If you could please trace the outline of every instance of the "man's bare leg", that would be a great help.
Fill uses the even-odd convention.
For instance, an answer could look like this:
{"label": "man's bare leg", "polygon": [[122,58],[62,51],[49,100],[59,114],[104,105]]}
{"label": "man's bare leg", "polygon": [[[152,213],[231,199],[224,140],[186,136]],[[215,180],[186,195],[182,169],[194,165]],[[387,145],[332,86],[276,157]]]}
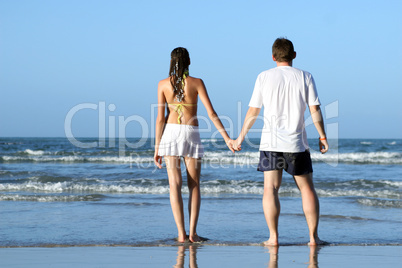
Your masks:
{"label": "man's bare leg", "polygon": [[300,175],[294,176],[295,181],[298,187],[301,192],[303,209],[306,219],[309,230],[310,241],[308,245],[316,245],[324,243],[319,239],[318,235],[319,213],[320,208],[319,207],[319,201],[314,186],[312,173],[304,175]]}
{"label": "man's bare leg", "polygon": [[263,207],[264,213],[269,230],[270,234],[269,240],[264,242],[264,245],[271,246],[278,246],[278,223],[280,211],[280,203],[278,193],[282,180],[282,174],[283,170],[274,170],[270,171],[264,171],[264,186],[263,203]]}
{"label": "man's bare leg", "polygon": [[170,192],[170,201],[173,214],[177,226],[178,232],[178,242],[185,242],[186,238],[186,235],[184,219],[183,203],[181,191],[182,185],[182,180],[180,162],[180,158],[175,156],[165,156],[166,166],[169,180]]}
{"label": "man's bare leg", "polygon": [[270,256],[269,261],[268,268],[278,268],[278,251],[279,247],[277,246],[267,246],[269,251]]}

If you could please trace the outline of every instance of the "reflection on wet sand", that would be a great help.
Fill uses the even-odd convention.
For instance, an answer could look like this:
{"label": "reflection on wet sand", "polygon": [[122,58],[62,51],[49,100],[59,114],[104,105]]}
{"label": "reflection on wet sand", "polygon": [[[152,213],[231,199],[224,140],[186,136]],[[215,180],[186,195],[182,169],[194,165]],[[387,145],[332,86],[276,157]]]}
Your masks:
{"label": "reflection on wet sand", "polygon": [[[268,268],[278,268],[278,261],[279,257],[278,250],[279,252],[279,247],[275,246],[267,246],[270,257],[269,258]],[[318,265],[318,255],[319,247],[315,246],[310,246],[309,256],[309,260],[306,264],[308,265],[307,268],[319,268]]]}
{"label": "reflection on wet sand", "polygon": [[315,246],[310,246],[310,250],[308,266],[306,267],[311,268],[318,268],[318,255],[319,247]]}
{"label": "reflection on wet sand", "polygon": [[196,257],[197,251],[197,246],[193,246],[191,245],[189,246],[178,246],[177,258],[176,265],[172,266],[175,268],[184,268],[185,258],[186,253],[186,249],[188,249],[189,255],[189,267],[192,268],[198,268],[197,261],[197,255]]}
{"label": "reflection on wet sand", "polygon": [[270,255],[269,259],[268,268],[277,268],[278,266],[278,251],[279,247],[277,246],[267,246]]}
{"label": "reflection on wet sand", "polygon": [[[199,245],[178,245],[176,264],[172,267],[177,268],[184,268],[186,260],[186,255],[188,255],[188,267],[193,268],[198,268],[197,259],[197,252]],[[278,268],[279,255],[280,255],[279,251],[279,247],[275,246],[267,246],[269,257],[268,268]],[[308,268],[318,268],[318,252],[321,247],[317,246],[310,246],[309,249],[308,262],[305,262]]]}

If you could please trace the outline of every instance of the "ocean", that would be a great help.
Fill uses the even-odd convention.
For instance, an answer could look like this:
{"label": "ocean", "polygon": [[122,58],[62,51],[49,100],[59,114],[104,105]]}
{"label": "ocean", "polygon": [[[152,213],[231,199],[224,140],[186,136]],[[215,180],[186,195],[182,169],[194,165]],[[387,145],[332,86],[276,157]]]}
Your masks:
{"label": "ocean", "polygon": [[[73,141],[63,138],[0,138],[0,247],[73,246],[152,246],[175,245],[177,232],[170,206],[166,169],[157,169],[153,163],[153,139],[101,140],[93,138],[83,138]],[[402,245],[402,139],[340,139],[330,141],[330,152],[324,155],[318,152],[318,140],[309,140],[313,162],[315,186],[319,197],[321,208],[319,231],[320,238],[334,245]],[[256,245],[268,239],[268,230],[262,210],[263,173],[256,171],[258,160],[258,139],[251,139],[243,145],[242,151],[232,154],[221,139],[202,139],[205,149],[201,177],[202,204],[197,230],[199,235],[208,239],[205,245]],[[284,245],[300,245],[309,241],[307,226],[302,209],[300,194],[291,176],[285,173],[280,191],[281,213],[279,221],[279,244]],[[187,217],[188,190],[183,182],[185,212]],[[186,224],[188,230],[188,218]]]}

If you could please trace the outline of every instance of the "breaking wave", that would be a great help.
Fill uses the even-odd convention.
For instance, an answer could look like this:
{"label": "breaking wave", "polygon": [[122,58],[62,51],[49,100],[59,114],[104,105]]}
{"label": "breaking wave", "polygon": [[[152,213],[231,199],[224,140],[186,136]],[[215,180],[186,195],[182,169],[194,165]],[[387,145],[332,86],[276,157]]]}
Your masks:
{"label": "breaking wave", "polygon": [[[8,155],[0,157],[0,162],[54,162],[75,163],[94,162],[115,163],[119,163],[123,164],[128,163],[153,163],[153,156],[149,154],[143,154],[133,153],[127,156],[111,155],[98,155],[100,153],[84,155],[63,155],[63,153],[52,153],[40,150],[33,151],[35,150],[26,149],[24,155]],[[394,152],[370,152],[352,153],[324,154],[312,152],[311,157],[313,162],[335,163],[358,164],[369,164],[402,165],[402,153]],[[203,159],[204,162],[228,164],[247,165],[254,165],[258,164],[259,158],[259,152],[238,152],[234,154],[230,152],[206,152]]]}

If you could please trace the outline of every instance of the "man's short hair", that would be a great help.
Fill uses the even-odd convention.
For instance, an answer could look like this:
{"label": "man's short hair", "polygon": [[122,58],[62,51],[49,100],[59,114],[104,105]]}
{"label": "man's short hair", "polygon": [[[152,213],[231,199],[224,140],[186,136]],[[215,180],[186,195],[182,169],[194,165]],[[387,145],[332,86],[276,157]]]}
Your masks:
{"label": "man's short hair", "polygon": [[285,38],[277,38],[274,43],[272,47],[272,54],[278,63],[279,62],[289,62],[293,60],[295,54],[294,47],[291,41]]}

